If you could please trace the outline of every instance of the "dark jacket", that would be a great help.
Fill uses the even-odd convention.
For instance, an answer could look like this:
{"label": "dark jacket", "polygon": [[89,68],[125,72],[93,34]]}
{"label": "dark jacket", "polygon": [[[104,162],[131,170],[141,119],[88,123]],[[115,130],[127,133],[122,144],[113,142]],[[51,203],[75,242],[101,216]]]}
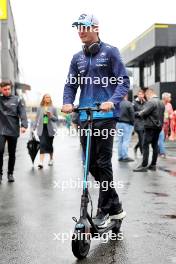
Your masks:
{"label": "dark jacket", "polygon": [[[128,92],[130,84],[129,78],[125,67],[123,63],[118,49],[117,48],[103,42],[100,42],[100,50],[96,55],[92,56],[86,56],[83,51],[81,51],[74,55],[70,66],[69,73],[67,78],[67,82],[64,88],[63,104],[73,104],[79,85],[81,91],[80,95],[79,106],[83,107],[88,106],[94,106],[98,103],[109,101],[114,103],[115,107],[114,111],[104,112],[93,112],[93,118],[95,119],[119,117],[119,105],[121,101]],[[82,121],[87,119],[87,116],[85,112],[81,112],[80,118]]]}
{"label": "dark jacket", "polygon": [[118,123],[119,122],[128,123],[128,124],[133,125],[134,123],[134,111],[132,103],[129,101],[124,99],[120,104],[120,115]]}
{"label": "dark jacket", "polygon": [[[134,126],[135,131],[140,131],[144,130],[144,121],[142,117],[138,116],[136,117],[135,115]],[[144,109],[146,102],[147,101],[141,101],[137,98],[133,103],[134,110],[135,114],[138,112],[142,111]]]}
{"label": "dark jacket", "polygon": [[25,108],[23,101],[17,96],[11,95],[7,97],[5,96],[0,96],[0,135],[12,136],[17,137],[19,136],[19,130],[20,126],[25,128],[29,127],[28,126],[27,118]]}
{"label": "dark jacket", "polygon": [[144,128],[161,129],[163,125],[164,117],[165,106],[164,105],[159,99],[157,96],[154,96],[146,103],[144,108],[141,112],[140,110],[139,114],[142,118],[143,116],[144,122]]}

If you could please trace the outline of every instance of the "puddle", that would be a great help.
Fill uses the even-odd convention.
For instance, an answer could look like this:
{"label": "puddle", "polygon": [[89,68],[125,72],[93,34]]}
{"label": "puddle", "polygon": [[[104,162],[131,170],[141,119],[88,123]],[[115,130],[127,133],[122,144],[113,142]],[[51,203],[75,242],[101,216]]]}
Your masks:
{"label": "puddle", "polygon": [[167,203],[163,202],[156,202],[153,204],[160,205],[165,205]]}
{"label": "puddle", "polygon": [[159,170],[166,172],[170,175],[172,176],[176,176],[176,171],[171,170],[165,167],[158,167]]}
{"label": "puddle", "polygon": [[165,193],[155,192],[149,192],[145,191],[145,193],[149,194],[153,194],[159,197],[168,197],[169,195]]}
{"label": "puddle", "polygon": [[176,219],[176,215],[170,214],[172,215],[165,215],[162,217],[172,219]]}
{"label": "puddle", "polygon": [[151,183],[150,186],[158,187],[160,185],[156,183]]}
{"label": "puddle", "polygon": [[169,259],[172,263],[176,263],[176,257],[170,257]]}

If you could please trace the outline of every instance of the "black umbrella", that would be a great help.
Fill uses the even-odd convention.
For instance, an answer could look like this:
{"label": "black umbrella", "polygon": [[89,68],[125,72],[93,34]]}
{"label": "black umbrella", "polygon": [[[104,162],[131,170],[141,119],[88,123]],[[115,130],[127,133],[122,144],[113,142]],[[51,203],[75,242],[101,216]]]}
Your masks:
{"label": "black umbrella", "polygon": [[32,134],[32,138],[27,142],[27,146],[28,152],[30,156],[33,163],[34,163],[34,161],[40,148],[40,143],[35,137],[33,133]]}

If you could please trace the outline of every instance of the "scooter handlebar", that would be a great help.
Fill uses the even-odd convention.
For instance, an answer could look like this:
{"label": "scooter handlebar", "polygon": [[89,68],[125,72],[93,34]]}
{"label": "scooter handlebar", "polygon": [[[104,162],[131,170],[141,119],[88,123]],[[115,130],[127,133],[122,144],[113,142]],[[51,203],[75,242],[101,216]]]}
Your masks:
{"label": "scooter handlebar", "polygon": [[97,112],[101,111],[100,107],[98,106],[96,107],[75,107],[73,108],[73,112],[77,112],[77,113],[81,111],[87,111],[92,112],[97,111]]}
{"label": "scooter handlebar", "polygon": [[[100,108],[101,104],[99,103],[97,103],[96,106],[92,107],[82,107],[76,106],[78,107],[73,107],[72,113],[73,112],[79,113],[81,111],[96,112],[94,111],[99,112],[103,110]],[[112,110],[114,110],[114,107],[112,107]],[[61,112],[63,112],[62,109]]]}

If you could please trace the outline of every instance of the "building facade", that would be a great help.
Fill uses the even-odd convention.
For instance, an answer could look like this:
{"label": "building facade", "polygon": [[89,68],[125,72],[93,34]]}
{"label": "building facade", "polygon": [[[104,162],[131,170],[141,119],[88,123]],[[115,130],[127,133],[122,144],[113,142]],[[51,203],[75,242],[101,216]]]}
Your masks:
{"label": "building facade", "polygon": [[3,16],[0,20],[0,77],[1,81],[10,80],[11,80],[14,85],[19,82],[19,76],[18,55],[18,44],[16,32],[15,27],[14,20],[11,8],[10,1],[6,0],[1,0],[4,13],[5,11],[7,16]]}
{"label": "building facade", "polygon": [[24,92],[31,89],[29,85],[24,84],[20,83],[19,78],[20,70],[19,72],[18,51],[18,43],[16,31],[15,26],[14,19],[10,2],[10,0],[0,0],[0,82],[3,81],[11,80],[13,84],[13,93],[18,94],[22,97]]}
{"label": "building facade", "polygon": [[131,68],[133,76],[133,95],[135,95],[139,87],[144,88],[151,87],[155,89],[155,90],[159,97],[164,92],[170,92],[173,98],[172,103],[176,110],[176,24],[155,24],[125,47],[122,51],[122,56],[124,60],[126,66]]}

